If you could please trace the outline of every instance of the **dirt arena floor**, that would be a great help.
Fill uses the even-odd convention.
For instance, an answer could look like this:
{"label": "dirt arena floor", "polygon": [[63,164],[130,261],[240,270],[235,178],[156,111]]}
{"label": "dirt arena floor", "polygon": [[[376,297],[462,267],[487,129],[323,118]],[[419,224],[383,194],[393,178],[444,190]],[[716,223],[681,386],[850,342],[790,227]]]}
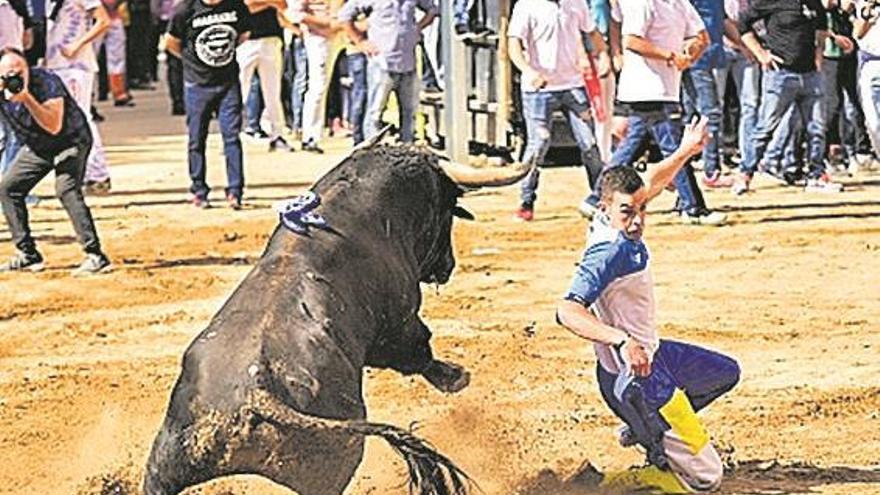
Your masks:
{"label": "dirt arena floor", "polygon": [[[137,494],[149,446],[161,422],[184,348],[205,325],[258,258],[276,221],[271,204],[302,192],[347,150],[348,140],[329,139],[327,155],[268,154],[265,143],[246,142],[247,208],[237,213],[223,207],[198,212],[186,202],[187,178],[183,119],[167,117],[168,102],[158,93],[139,93],[137,109],[116,110],[102,106],[110,120],[102,126],[113,170],[113,195],[90,200],[103,242],[117,269],[109,275],[81,280],[67,276],[81,255],[49,178],[37,189],[44,201],[32,211],[32,224],[50,269],[43,273],[0,277],[0,494]],[[652,206],[647,237],[652,249],[660,331],[665,336],[704,344],[737,357],[743,368],[742,384],[707,410],[704,419],[732,471],[722,490],[727,493],[880,494],[880,190],[880,171],[843,179],[848,191],[839,195],[810,195],[761,180],[756,192],[738,200],[723,192],[707,192],[709,204],[730,213],[732,224],[721,228],[683,227],[668,212],[674,197],[667,193]],[[459,264],[449,285],[425,288],[424,318],[433,329],[436,355],[465,365],[472,373],[472,385],[457,396],[442,396],[423,381],[386,371],[367,370],[365,387],[370,419],[402,425],[421,424],[419,431],[474,478],[485,495],[543,495],[587,493],[574,481],[585,461],[606,472],[641,463],[641,455],[615,444],[616,421],[598,397],[592,348],[554,323],[554,305],[566,289],[584,246],[585,223],[574,209],[585,190],[581,169],[563,168],[546,172],[533,224],[515,223],[511,217],[518,193],[516,187],[478,192],[463,201],[478,221],[457,223],[453,236]],[[380,440],[368,440],[365,459],[347,493],[354,495],[405,494],[403,462]],[[288,491],[256,477],[220,480],[188,492],[207,495],[282,495]],[[217,134],[210,137],[209,176],[218,204],[225,179]],[[1,255],[12,253],[6,242]]]}

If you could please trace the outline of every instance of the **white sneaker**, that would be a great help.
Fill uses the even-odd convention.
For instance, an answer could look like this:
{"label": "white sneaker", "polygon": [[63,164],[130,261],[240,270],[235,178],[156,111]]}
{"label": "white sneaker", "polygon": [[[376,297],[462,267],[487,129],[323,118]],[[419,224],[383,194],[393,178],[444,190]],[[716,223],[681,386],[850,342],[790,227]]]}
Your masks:
{"label": "white sneaker", "polygon": [[814,179],[808,179],[804,188],[804,192],[831,193],[838,193],[842,192],[843,188],[842,184],[833,182],[825,175],[822,176]]}
{"label": "white sneaker", "polygon": [[706,210],[699,211],[693,215],[681,211],[680,218],[682,223],[686,225],[721,226],[727,224],[727,218],[726,214],[706,209]]}
{"label": "white sneaker", "polygon": [[751,177],[743,173],[735,178],[731,191],[735,196],[740,196],[746,193],[750,190],[750,185]]}

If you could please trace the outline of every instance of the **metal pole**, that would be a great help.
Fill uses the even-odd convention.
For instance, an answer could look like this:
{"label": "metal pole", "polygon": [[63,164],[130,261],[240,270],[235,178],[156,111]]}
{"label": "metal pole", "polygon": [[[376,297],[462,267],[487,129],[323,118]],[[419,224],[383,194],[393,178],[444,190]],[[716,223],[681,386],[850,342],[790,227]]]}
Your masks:
{"label": "metal pole", "polygon": [[441,0],[441,31],[444,86],[444,114],[445,148],[446,153],[452,160],[462,163],[468,163],[468,146],[470,122],[467,98],[470,85],[468,70],[467,49],[464,44],[455,38],[453,0]]}

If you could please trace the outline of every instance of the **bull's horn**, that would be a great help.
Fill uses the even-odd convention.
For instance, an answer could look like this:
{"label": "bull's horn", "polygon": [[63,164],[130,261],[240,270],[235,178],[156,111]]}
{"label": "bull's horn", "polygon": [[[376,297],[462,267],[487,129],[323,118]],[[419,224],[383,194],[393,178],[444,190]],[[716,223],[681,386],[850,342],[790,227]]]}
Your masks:
{"label": "bull's horn", "polygon": [[442,159],[438,161],[445,174],[458,184],[465,187],[495,187],[504,186],[516,183],[526,176],[531,171],[531,165],[517,162],[503,167],[493,167],[477,168]]}

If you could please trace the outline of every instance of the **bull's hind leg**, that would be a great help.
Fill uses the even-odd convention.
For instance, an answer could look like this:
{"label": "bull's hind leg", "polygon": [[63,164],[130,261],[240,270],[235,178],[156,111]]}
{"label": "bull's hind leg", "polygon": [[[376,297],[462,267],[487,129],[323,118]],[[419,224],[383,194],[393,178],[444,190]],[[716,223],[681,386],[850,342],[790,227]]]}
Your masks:
{"label": "bull's hind leg", "polygon": [[387,338],[379,338],[369,350],[366,365],[394,369],[406,375],[420,373],[438,390],[448,393],[455,393],[465,388],[469,384],[470,374],[462,367],[456,364],[434,359],[430,344],[431,332],[420,318],[416,318],[396,334]]}

